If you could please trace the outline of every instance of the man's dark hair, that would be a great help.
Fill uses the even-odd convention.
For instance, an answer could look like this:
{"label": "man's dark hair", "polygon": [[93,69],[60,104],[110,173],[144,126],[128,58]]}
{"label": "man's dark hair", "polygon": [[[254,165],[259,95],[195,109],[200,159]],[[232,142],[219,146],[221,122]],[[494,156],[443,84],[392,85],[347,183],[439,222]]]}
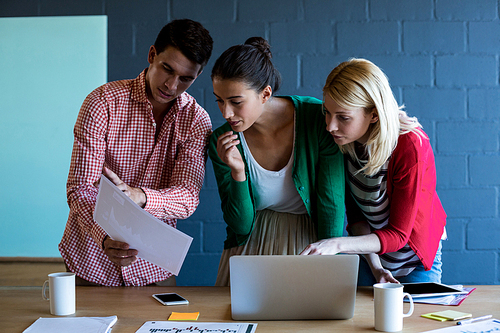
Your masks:
{"label": "man's dark hair", "polygon": [[176,47],[188,59],[204,67],[207,63],[211,55],[213,46],[213,41],[208,31],[198,22],[188,19],[181,19],[177,20],[173,20],[162,28],[157,37],[154,46],[158,54],[164,51],[169,46]]}

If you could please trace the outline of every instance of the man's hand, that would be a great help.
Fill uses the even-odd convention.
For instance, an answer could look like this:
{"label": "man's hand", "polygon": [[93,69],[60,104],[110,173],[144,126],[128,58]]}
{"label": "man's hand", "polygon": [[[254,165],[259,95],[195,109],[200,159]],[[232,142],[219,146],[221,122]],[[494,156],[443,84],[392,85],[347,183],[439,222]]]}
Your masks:
{"label": "man's hand", "polygon": [[129,249],[129,244],[113,240],[107,235],[103,242],[104,252],[112,262],[119,266],[128,266],[132,264],[137,261],[137,257],[138,251],[134,249]]}
{"label": "man's hand", "polygon": [[144,192],[141,188],[137,188],[129,186],[125,183],[112,171],[106,167],[103,167],[102,173],[110,180],[122,191],[131,199],[138,205],[142,208],[145,208],[147,198]]}

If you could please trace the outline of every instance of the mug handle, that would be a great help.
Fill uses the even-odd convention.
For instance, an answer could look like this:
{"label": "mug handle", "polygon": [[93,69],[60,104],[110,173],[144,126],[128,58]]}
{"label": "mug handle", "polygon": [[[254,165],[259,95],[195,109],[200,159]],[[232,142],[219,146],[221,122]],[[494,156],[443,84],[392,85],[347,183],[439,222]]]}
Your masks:
{"label": "mug handle", "polygon": [[49,280],[46,280],[43,285],[42,290],[42,296],[44,300],[49,300],[49,297],[46,296],[46,288],[49,283]]}
{"label": "mug handle", "polygon": [[408,317],[412,315],[414,310],[414,304],[413,299],[411,295],[407,293],[403,293],[403,300],[407,296],[410,302],[410,308],[408,312],[407,313],[403,313],[403,317]]}

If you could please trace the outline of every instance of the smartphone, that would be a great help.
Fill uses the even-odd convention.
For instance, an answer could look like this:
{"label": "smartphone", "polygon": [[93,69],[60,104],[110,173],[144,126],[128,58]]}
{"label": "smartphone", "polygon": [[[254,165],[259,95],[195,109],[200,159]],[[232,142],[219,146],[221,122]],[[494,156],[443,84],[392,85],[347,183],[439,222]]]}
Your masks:
{"label": "smartphone", "polygon": [[164,305],[178,305],[189,304],[188,300],[179,295],[175,293],[163,293],[161,294],[154,294],[151,296]]}

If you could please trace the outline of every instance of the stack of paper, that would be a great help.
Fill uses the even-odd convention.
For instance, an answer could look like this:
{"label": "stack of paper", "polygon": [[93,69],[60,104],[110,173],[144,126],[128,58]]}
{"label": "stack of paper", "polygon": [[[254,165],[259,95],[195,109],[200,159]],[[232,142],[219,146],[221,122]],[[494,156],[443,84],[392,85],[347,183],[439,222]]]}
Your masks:
{"label": "stack of paper", "polygon": [[[465,294],[460,294],[441,296],[425,297],[413,298],[414,303],[436,304],[437,305],[447,305],[458,306],[469,296],[471,292],[477,288],[469,288],[458,285],[454,285],[453,287],[458,287],[469,293]],[[403,301],[409,302],[406,297]]]}
{"label": "stack of paper", "polygon": [[111,316],[109,317],[82,317],[40,318],[35,321],[31,326],[26,329],[23,333],[67,332],[78,333],[106,333],[110,331],[112,326],[117,322],[117,316]]}

